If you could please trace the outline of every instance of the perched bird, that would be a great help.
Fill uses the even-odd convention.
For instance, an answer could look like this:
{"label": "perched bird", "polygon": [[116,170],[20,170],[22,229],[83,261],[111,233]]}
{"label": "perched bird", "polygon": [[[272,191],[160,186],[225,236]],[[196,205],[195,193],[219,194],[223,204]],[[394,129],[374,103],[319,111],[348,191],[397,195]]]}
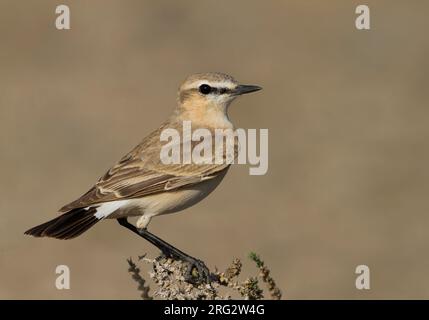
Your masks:
{"label": "perched bird", "polygon": [[[212,132],[216,129],[232,129],[233,125],[230,120],[227,113],[230,103],[240,95],[260,90],[259,86],[238,84],[231,76],[220,73],[202,73],[189,76],[179,88],[177,106],[170,118],[148,136],[102,176],[90,190],[76,200],[59,209],[60,216],[30,229],[24,233],[37,237],[51,237],[59,239],[70,239],[78,236],[103,219],[117,219],[120,224],[157,246],[165,255],[188,262],[191,270],[197,268],[199,281],[208,280],[209,272],[203,262],[184,253],[148,231],[147,227],[152,217],[162,214],[173,213],[189,207],[200,201],[216,188],[227,172],[230,163],[211,163],[197,164],[193,163],[165,164],[161,160],[160,153],[163,145],[161,137],[163,130],[171,128],[181,132],[183,121],[190,121],[193,128],[205,128]],[[129,216],[139,216],[135,226],[127,221]]]}

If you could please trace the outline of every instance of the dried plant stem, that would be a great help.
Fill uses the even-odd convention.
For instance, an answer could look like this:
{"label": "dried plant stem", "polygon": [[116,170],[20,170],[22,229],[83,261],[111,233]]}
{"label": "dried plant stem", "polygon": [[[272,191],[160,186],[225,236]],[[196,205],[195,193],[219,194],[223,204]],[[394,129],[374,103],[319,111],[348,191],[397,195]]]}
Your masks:
{"label": "dried plant stem", "polygon": [[260,274],[259,274],[263,281],[267,286],[270,293],[271,298],[275,300],[280,300],[282,296],[281,290],[278,288],[274,280],[270,275],[270,271],[261,258],[256,253],[252,252],[249,255],[250,259],[254,261],[259,269],[260,270]]}
{"label": "dried plant stem", "polygon": [[129,266],[128,271],[132,275],[132,279],[138,283],[138,286],[137,290],[141,291],[141,298],[144,300],[152,300],[153,298],[149,296],[149,290],[150,290],[149,286],[146,286],[146,282],[142,276],[140,274],[140,270],[132,260],[130,257],[127,261]]}

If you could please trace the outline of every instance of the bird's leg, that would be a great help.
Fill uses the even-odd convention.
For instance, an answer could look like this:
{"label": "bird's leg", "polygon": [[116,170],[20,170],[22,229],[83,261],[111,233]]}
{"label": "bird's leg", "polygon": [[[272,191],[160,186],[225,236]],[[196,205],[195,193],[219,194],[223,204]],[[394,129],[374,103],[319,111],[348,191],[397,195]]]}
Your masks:
{"label": "bird's leg", "polygon": [[[119,218],[118,221],[120,225],[128,229],[142,237],[160,249],[165,256],[178,260],[181,260],[189,264],[188,275],[187,273],[186,281],[196,284],[203,282],[210,283],[210,273],[204,262],[189,255],[176,248],[148,231],[146,228],[140,229],[128,222],[127,218]],[[195,268],[198,272],[198,276],[194,276],[193,272]]]}

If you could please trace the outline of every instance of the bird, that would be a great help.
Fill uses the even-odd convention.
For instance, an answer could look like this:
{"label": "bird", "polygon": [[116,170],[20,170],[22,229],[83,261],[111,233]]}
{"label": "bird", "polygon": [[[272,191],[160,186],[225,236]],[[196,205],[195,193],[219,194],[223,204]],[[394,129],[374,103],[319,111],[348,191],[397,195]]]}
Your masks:
{"label": "bird", "polygon": [[[181,133],[185,121],[191,122],[193,128],[204,128],[212,132],[217,129],[233,129],[234,126],[228,115],[228,109],[232,101],[242,95],[261,90],[260,86],[239,84],[232,76],[217,72],[209,72],[189,75],[179,87],[176,106],[170,117],[155,130],[145,137],[141,142],[114,165],[82,196],[62,207],[58,212],[58,216],[49,221],[36,226],[26,231],[25,234],[37,237],[48,237],[60,239],[71,239],[80,235],[104,219],[116,219],[120,225],[145,239],[160,249],[165,256],[184,261],[190,266],[187,279],[191,282],[207,282],[210,278],[210,273],[204,262],[185,253],[148,231],[148,226],[152,218],[159,215],[181,211],[199,202],[211,193],[220,183],[230,167],[231,163],[181,163],[165,164],[159,156],[163,145],[161,137],[165,129],[174,129]],[[135,225],[128,221],[128,217],[139,217]]]}

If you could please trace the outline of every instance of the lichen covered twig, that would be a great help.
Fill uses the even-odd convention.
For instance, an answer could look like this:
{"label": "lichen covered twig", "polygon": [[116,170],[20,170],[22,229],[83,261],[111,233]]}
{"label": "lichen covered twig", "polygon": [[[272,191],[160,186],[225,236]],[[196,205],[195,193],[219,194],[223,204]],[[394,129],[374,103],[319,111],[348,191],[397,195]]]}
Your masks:
{"label": "lichen covered twig", "polygon": [[[210,283],[198,284],[193,284],[186,282],[185,277],[189,266],[184,262],[171,259],[162,255],[155,259],[150,259],[143,256],[138,259],[153,267],[149,274],[150,278],[154,283],[153,297],[158,299],[179,300],[222,300],[236,298],[240,297],[247,300],[259,300],[264,298],[263,291],[259,286],[258,277],[248,277],[243,281],[238,280],[242,270],[242,263],[238,258],[234,259],[229,267],[223,273],[215,269],[212,279]],[[281,296],[280,290],[276,286],[274,281],[269,275],[269,270],[259,258],[260,264],[257,263],[258,267],[266,276],[261,276],[263,281],[267,283],[270,291],[271,298],[280,300]],[[132,272],[131,270],[140,270],[134,265],[132,269],[129,259],[130,271],[133,275],[133,279],[139,283],[139,289],[143,292],[141,288],[145,288],[146,296],[149,289],[146,285],[139,272]]]}

